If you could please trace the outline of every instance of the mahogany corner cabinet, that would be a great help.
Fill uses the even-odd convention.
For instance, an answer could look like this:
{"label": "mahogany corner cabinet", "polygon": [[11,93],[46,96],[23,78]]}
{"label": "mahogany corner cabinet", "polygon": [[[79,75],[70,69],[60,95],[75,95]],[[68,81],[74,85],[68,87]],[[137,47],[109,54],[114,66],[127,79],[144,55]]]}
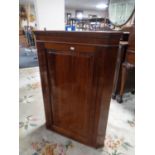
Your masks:
{"label": "mahogany corner cabinet", "polygon": [[119,43],[122,32],[105,31],[107,32],[76,32],[54,31],[34,31],[38,55],[40,72],[46,119],[46,125],[47,129],[54,131],[82,143],[96,148],[103,147],[107,124],[110,103],[112,91],[115,68],[117,57]]}

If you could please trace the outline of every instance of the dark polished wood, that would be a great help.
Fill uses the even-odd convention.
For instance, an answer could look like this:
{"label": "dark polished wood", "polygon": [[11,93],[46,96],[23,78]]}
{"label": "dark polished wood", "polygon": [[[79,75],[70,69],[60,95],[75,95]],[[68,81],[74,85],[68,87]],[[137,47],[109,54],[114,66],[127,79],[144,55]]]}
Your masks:
{"label": "dark polished wood", "polygon": [[93,147],[100,147],[104,145],[104,141],[108,117],[109,108],[112,91],[114,74],[117,56],[119,41],[121,36],[121,32],[75,32],[53,31],[35,31],[37,50],[38,48],[38,55],[41,79],[46,119],[46,124],[47,128],[66,136]]}
{"label": "dark polished wood", "polygon": [[[125,28],[121,31],[124,31],[120,41],[119,50],[117,61],[116,69],[115,74],[113,91],[112,98],[117,100],[120,104],[121,103],[123,102],[122,97],[125,92],[134,92],[135,90],[135,29],[134,25],[130,27],[123,27]],[[129,36],[126,35],[129,34]]]}
{"label": "dark polished wood", "polygon": [[114,81],[113,89],[112,98],[115,99],[116,99],[116,97],[118,94],[120,90],[121,84],[121,80],[122,68],[122,64],[124,61],[126,56],[126,52],[128,44],[128,42],[124,41],[120,41],[119,48],[118,52],[117,61],[115,72]]}

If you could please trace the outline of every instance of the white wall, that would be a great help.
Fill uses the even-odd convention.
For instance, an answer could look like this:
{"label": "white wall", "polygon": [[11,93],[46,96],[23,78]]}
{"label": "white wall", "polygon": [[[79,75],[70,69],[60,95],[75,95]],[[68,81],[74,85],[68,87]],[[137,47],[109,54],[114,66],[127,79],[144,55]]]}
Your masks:
{"label": "white wall", "polygon": [[37,19],[37,29],[42,30],[45,28],[47,29],[45,30],[64,30],[65,28],[65,14],[64,7],[65,5],[64,0],[35,0],[35,7]]}

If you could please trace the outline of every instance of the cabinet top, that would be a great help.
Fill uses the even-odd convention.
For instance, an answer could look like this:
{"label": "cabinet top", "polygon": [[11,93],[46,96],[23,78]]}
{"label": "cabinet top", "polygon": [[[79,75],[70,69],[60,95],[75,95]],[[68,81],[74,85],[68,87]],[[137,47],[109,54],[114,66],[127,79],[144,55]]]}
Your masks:
{"label": "cabinet top", "polygon": [[91,32],[78,32],[58,31],[40,31],[36,30],[38,31],[34,31],[34,33],[36,37],[36,42],[57,42],[74,43],[84,44],[99,45],[105,45],[103,44],[110,45],[119,45],[119,43],[122,33],[121,31],[101,31],[95,32],[97,31]]}
{"label": "cabinet top", "polygon": [[38,30],[34,31],[35,35],[40,34],[56,34],[54,33],[59,34],[72,34],[79,35],[77,34],[82,35],[95,35],[93,34],[97,35],[110,34],[121,34],[124,32],[118,31],[88,31],[90,32],[86,31],[49,31]]}

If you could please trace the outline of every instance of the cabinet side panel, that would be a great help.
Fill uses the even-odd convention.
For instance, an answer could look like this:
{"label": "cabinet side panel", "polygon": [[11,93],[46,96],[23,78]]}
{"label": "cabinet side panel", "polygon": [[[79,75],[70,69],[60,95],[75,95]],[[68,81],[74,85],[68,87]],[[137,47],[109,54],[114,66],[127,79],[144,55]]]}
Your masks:
{"label": "cabinet side panel", "polygon": [[40,73],[41,81],[42,89],[44,104],[45,112],[46,122],[46,126],[49,130],[51,128],[52,124],[52,113],[50,101],[49,88],[48,75],[46,56],[46,51],[44,47],[44,43],[37,43],[38,57],[39,63]]}
{"label": "cabinet side panel", "polygon": [[95,125],[96,129],[94,138],[94,142],[96,142],[95,146],[98,147],[104,146],[104,142],[106,131],[107,123],[108,119],[108,115],[110,103],[112,92],[114,75],[118,48],[109,46],[109,47],[102,48],[98,48],[97,57],[97,66],[96,71],[98,78],[97,86],[96,105],[96,112]]}

